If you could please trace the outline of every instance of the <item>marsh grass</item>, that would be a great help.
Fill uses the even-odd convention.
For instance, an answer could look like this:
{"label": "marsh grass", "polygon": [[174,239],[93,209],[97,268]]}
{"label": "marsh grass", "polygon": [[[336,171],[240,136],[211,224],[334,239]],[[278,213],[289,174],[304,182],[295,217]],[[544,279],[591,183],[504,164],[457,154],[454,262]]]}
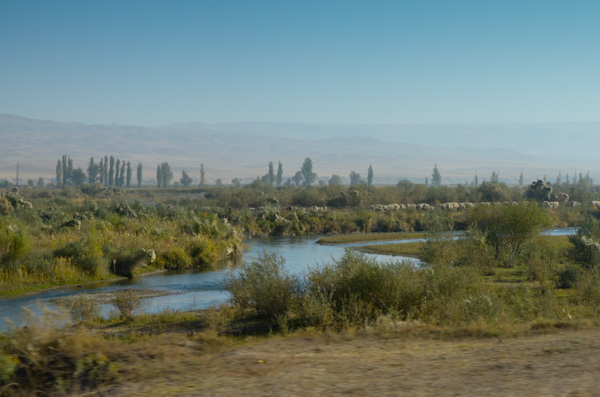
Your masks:
{"label": "marsh grass", "polygon": [[344,235],[321,237],[318,242],[320,244],[341,244],[376,241],[394,240],[411,239],[424,238],[426,237],[425,233],[417,232],[392,232],[388,233],[365,233]]}
{"label": "marsh grass", "polygon": [[413,242],[407,243],[388,244],[365,246],[357,247],[356,249],[361,252],[375,254],[397,256],[404,256],[421,257],[422,248],[425,243],[421,242]]}

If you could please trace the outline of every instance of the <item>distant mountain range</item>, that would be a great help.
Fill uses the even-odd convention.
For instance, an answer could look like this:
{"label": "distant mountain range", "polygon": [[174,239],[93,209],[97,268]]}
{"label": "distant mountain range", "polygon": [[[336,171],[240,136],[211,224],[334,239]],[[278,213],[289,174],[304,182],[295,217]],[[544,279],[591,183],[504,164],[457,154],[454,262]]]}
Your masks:
{"label": "distant mountain range", "polygon": [[517,182],[522,169],[526,182],[547,175],[548,180],[554,181],[559,171],[572,176],[576,171],[600,176],[600,165],[597,154],[600,143],[600,123],[497,124],[481,125],[319,125],[296,123],[265,123],[175,124],[158,128],[116,125],[94,125],[38,120],[11,115],[0,115],[0,178],[14,180],[16,164],[20,164],[21,179],[53,178],[56,161],[64,154],[71,156],[75,164],[85,169],[91,155],[97,160],[106,154],[144,165],[144,178],[148,184],[153,181],[157,164],[168,160],[175,174],[174,181],[179,179],[184,168],[197,182],[200,164],[204,164],[208,181],[213,182],[219,177],[225,184],[235,177],[248,182],[267,173],[269,161],[282,162],[285,178],[295,175],[306,156],[311,158],[318,176],[326,180],[336,173],[347,180],[350,172],[355,171],[366,177],[368,165],[373,165],[376,183],[390,185],[404,178],[423,183],[436,163],[445,183],[462,183],[472,181],[477,172],[480,181],[489,177],[492,171],[499,171],[501,180],[511,183]]}

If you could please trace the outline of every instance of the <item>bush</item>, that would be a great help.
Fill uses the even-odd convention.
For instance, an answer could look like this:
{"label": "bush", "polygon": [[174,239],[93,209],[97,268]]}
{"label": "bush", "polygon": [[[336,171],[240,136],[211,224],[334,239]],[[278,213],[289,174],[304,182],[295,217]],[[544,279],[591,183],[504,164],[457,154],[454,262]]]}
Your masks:
{"label": "bush", "polygon": [[566,289],[573,288],[577,282],[578,274],[578,269],[573,266],[568,266],[558,272],[557,287],[561,289]]}
{"label": "bush", "polygon": [[119,312],[121,320],[132,320],[135,313],[139,308],[141,304],[141,300],[138,295],[134,290],[130,289],[123,290],[115,291],[114,297],[111,303]]}
{"label": "bush", "polygon": [[187,269],[192,267],[192,258],[188,254],[182,247],[178,246],[174,246],[160,252],[157,256],[157,266],[167,269],[177,270],[182,269]]}
{"label": "bush", "polygon": [[244,263],[236,272],[232,272],[224,282],[224,288],[231,293],[233,303],[243,309],[253,309],[259,317],[275,321],[281,316],[285,315],[291,308],[293,303],[298,299],[300,290],[300,281],[298,277],[291,275],[284,269],[285,259],[276,253],[270,253],[265,251],[250,263]]}
{"label": "bush", "polygon": [[79,323],[88,321],[92,321],[100,317],[100,312],[98,307],[92,296],[85,294],[80,294],[72,298],[70,306],[70,311],[71,317],[74,321]]}
{"label": "bush", "polygon": [[72,263],[79,269],[88,275],[95,277],[100,277],[105,276],[108,272],[108,260],[104,256],[102,249],[101,243],[92,233],[88,238],[75,242],[68,243],[64,246],[54,251],[54,257],[70,258]]}
{"label": "bush", "polygon": [[418,316],[423,297],[421,281],[421,272],[409,263],[391,262],[381,265],[377,261],[362,254],[348,250],[343,257],[331,264],[310,271],[307,277],[306,286],[307,300],[313,305],[321,307],[328,301],[331,312],[336,313],[338,326],[345,324],[350,325],[357,325],[374,320],[379,316],[394,312],[404,319]]}

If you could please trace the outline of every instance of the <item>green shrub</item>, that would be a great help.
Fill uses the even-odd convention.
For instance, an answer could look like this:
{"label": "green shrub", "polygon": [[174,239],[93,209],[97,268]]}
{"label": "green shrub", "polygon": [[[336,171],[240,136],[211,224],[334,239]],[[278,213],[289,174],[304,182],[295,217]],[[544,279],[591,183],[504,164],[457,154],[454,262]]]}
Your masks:
{"label": "green shrub", "polygon": [[574,287],[577,281],[579,271],[576,267],[572,266],[568,266],[558,272],[557,283],[557,287],[561,289],[569,289]]}
{"label": "green shrub", "polygon": [[348,250],[343,257],[331,264],[310,271],[307,276],[305,290],[313,304],[323,305],[325,301],[329,302],[332,311],[338,315],[338,320],[349,325],[363,324],[391,311],[398,313],[403,318],[418,317],[423,296],[421,281],[421,272],[409,263],[391,262],[384,264],[379,264],[376,260],[359,253]]}
{"label": "green shrub", "polygon": [[596,314],[600,311],[600,274],[588,271],[586,272],[582,272],[577,278],[575,285],[576,297],[587,306],[588,306],[593,313]]}
{"label": "green shrub", "polygon": [[101,242],[95,238],[95,234],[90,234],[88,238],[75,242],[68,243],[64,246],[54,251],[53,256],[56,257],[70,258],[72,263],[79,269],[88,275],[95,277],[100,277],[105,276],[108,272],[108,259],[104,257]]}
{"label": "green shrub", "polygon": [[157,255],[157,261],[156,259],[157,266],[167,269],[175,270],[188,269],[192,267],[192,259],[182,246],[172,246],[167,249],[159,252]]}
{"label": "green shrub", "polygon": [[276,253],[263,252],[254,260],[248,263],[244,263],[237,271],[231,273],[224,282],[224,288],[231,293],[233,303],[242,309],[253,309],[259,317],[275,321],[291,309],[293,304],[298,298],[300,290],[300,281],[298,277],[291,275],[284,269],[285,259]]}

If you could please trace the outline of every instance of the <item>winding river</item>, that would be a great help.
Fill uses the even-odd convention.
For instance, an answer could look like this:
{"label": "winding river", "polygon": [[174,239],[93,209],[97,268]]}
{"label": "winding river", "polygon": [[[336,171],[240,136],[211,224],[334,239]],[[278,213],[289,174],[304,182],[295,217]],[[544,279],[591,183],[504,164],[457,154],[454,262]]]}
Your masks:
{"label": "winding river", "polygon": [[[264,251],[275,251],[285,258],[287,270],[291,273],[300,274],[311,268],[341,257],[347,248],[372,244],[384,244],[423,241],[423,239],[417,239],[334,245],[317,245],[319,236],[308,236],[306,237],[295,237],[255,239],[246,242],[247,248],[242,258],[235,261],[223,262],[210,270],[200,271],[196,270],[162,273],[130,280],[97,283],[80,286],[73,286],[53,289],[25,297],[0,299],[0,331],[5,331],[13,324],[17,325],[23,322],[24,314],[23,307],[30,309],[35,315],[40,315],[46,307],[52,310],[59,308],[54,299],[84,293],[110,292],[127,288],[140,288],[167,291],[169,295],[142,300],[141,311],[148,313],[156,313],[166,310],[183,310],[202,309],[226,302],[229,297],[228,292],[222,289],[221,283],[230,272],[234,271],[240,260],[247,261],[251,260]],[[379,261],[407,260],[417,263],[419,262],[414,258],[367,254]],[[551,229],[543,234],[551,235],[570,235],[576,232],[576,228]],[[101,315],[108,316],[113,308],[110,304],[101,305]]]}

